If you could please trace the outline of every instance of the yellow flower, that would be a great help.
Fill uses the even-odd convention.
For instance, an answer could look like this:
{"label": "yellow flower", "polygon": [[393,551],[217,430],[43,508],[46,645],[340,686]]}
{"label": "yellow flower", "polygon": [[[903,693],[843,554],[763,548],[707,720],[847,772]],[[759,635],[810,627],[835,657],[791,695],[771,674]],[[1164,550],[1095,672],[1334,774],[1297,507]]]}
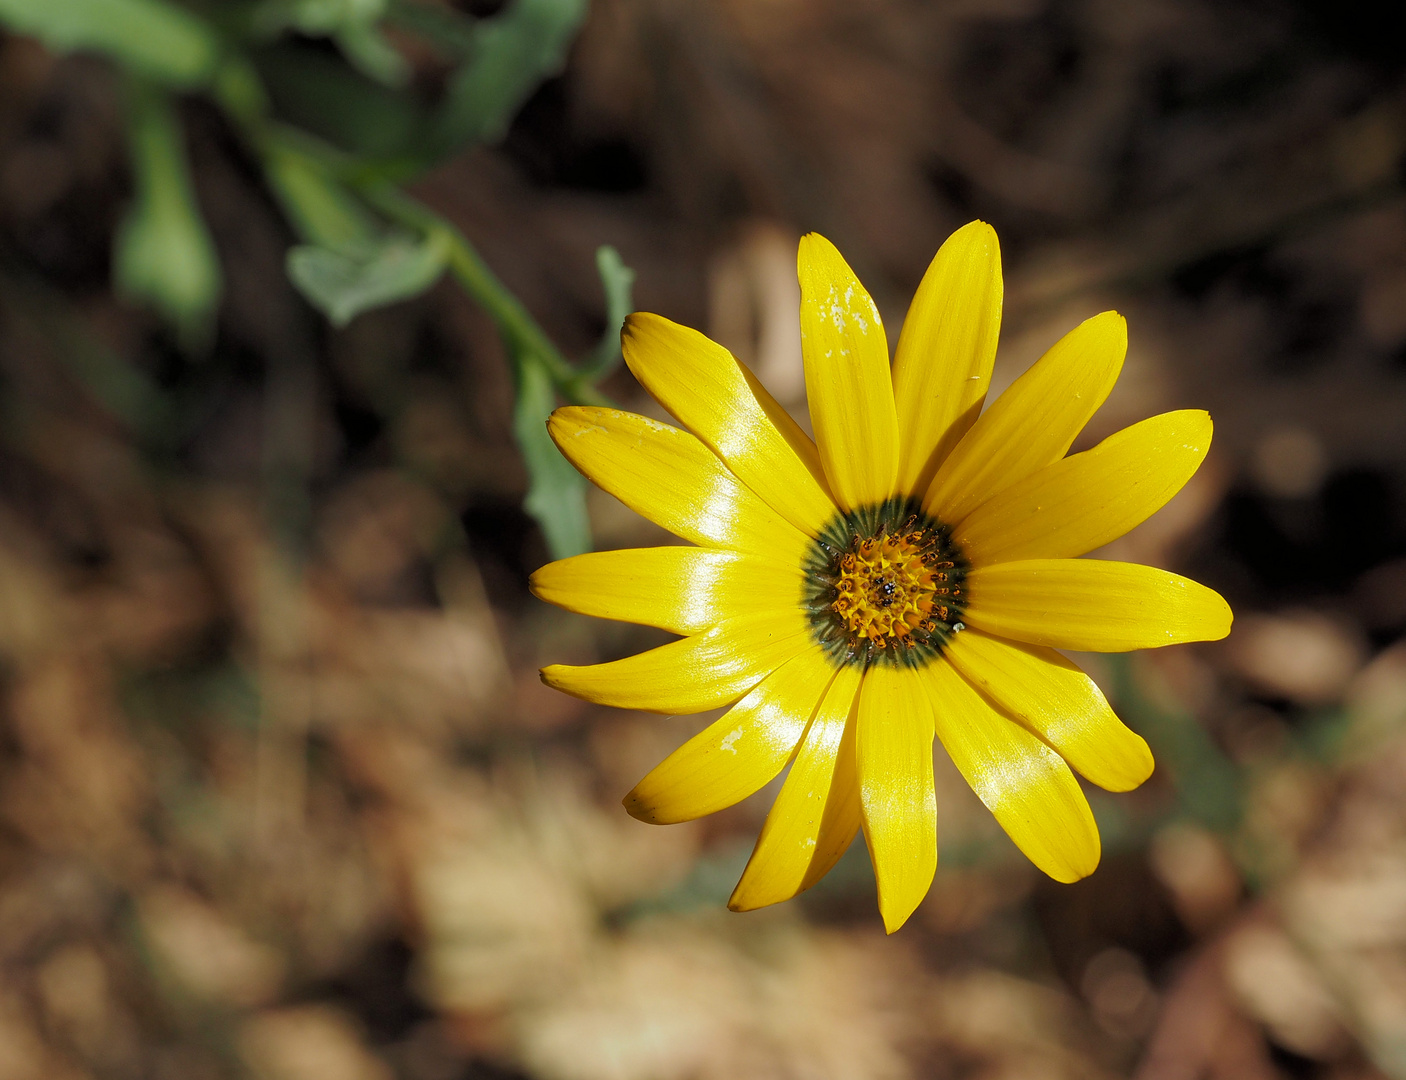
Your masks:
{"label": "yellow flower", "polygon": [[683,429],[619,410],[559,408],[548,423],[558,447],[584,475],[639,513],[694,545],[593,553],[549,564],[532,577],[536,595],[569,610],[666,629],[683,639],[612,663],[544,668],[546,684],[594,703],[673,714],[732,708],[648,774],[624,800],[631,815],[653,824],[692,820],[743,800],[791,766],[729,905],[743,911],[789,899],[822,878],[863,827],[887,930],[900,927],[930,888],[937,860],[933,735],[1018,847],[1049,876],[1068,883],[1092,873],[1101,856],[1097,829],[1073,770],[1111,792],[1136,788],[1154,768],[1146,742],[1120,722],[1093,681],[1055,649],[1115,652],[1226,636],[1233,615],[1220,595],[1183,577],[1146,566],[1075,558],[1124,534],[1160,508],[1196,471],[1210,444],[1212,424],[1205,411],[1177,411],[1136,423],[1081,454],[1065,453],[1116,382],[1126,350],[1125,321],[1113,311],[1093,317],[1069,333],[982,413],[998,336],[1003,293],[998,244],[991,226],[975,221],[949,237],[931,264],[910,307],[891,368],[884,328],[872,300],[834,246],[814,233],[800,243],[801,329],[813,442],[740,362],[705,336],[655,315],[638,313],[625,324],[622,347],[631,372]]}

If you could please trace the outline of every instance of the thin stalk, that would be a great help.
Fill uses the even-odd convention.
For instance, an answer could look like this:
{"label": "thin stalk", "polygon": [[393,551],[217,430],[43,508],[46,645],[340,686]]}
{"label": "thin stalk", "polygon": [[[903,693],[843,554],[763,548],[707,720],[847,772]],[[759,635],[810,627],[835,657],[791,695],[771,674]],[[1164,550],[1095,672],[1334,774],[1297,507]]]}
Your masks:
{"label": "thin stalk", "polygon": [[432,210],[382,180],[357,185],[358,191],[371,205],[395,222],[428,235],[441,237],[447,248],[449,269],[461,286],[493,319],[515,359],[529,356],[541,365],[562,397],[574,404],[611,406],[612,402],[591,384],[590,379],[566,360],[517,298],[501,282],[462,233]]}

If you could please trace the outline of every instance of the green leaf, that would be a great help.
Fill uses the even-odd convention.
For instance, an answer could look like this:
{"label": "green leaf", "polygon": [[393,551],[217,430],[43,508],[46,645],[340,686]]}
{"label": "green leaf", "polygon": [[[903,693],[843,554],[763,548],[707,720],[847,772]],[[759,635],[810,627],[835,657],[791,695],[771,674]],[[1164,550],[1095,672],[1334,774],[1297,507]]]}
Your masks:
{"label": "green leaf", "polygon": [[388,24],[415,34],[442,55],[455,60],[467,59],[472,53],[476,36],[476,21],[447,6],[432,5],[408,0],[392,0],[386,11],[386,20]]}
{"label": "green leaf", "polygon": [[377,24],[386,14],[387,0],[266,0],[255,11],[251,22],[255,32],[271,37],[290,28],[306,36],[332,38],[351,65],[364,74],[388,86],[401,86],[409,79],[410,68],[404,59],[377,30]]}
{"label": "green leaf", "polygon": [[383,161],[407,158],[416,163],[425,156],[427,143],[427,112],[418,99],[407,90],[389,87],[368,77],[337,56],[304,43],[280,41],[253,51],[252,57],[279,118],[342,149]]}
{"label": "green leaf", "polygon": [[136,199],[117,233],[113,271],[119,293],[149,302],[176,326],[192,347],[205,336],[222,291],[222,277],[215,248],[194,199],[178,124],[167,94],[151,84],[133,80],[129,95],[129,134]]}
{"label": "green leaf", "polygon": [[372,25],[384,15],[387,5],[386,0],[264,0],[253,15],[253,26],[257,31],[272,34],[291,27],[309,36],[327,36],[350,24]]}
{"label": "green leaf", "polygon": [[472,58],[460,67],[451,79],[438,125],[438,144],[445,150],[471,143],[496,141],[504,135],[514,115],[543,78],[560,70],[567,50],[587,12],[587,0],[516,0],[502,13],[478,24]]}
{"label": "green leaf", "polygon": [[309,301],[323,312],[335,326],[344,326],[362,312],[419,295],[435,283],[444,272],[449,246],[443,234],[433,233],[423,240],[399,234],[371,243],[362,243],[341,250],[307,244],[290,250],[286,266],[291,279]]}
{"label": "green leaf", "polygon": [[550,376],[533,356],[525,354],[515,357],[517,391],[513,419],[513,431],[528,470],[529,488],[523,507],[540,525],[553,558],[563,558],[589,551],[592,546],[586,506],[586,486],[583,478],[560,453],[548,434],[546,420],[557,403]]}
{"label": "green leaf", "polygon": [[34,36],[55,52],[86,50],[96,51],[149,78],[177,88],[192,88],[207,83],[219,63],[220,41],[212,28],[186,9],[160,0],[0,0],[0,23],[15,31]]}
{"label": "green leaf", "polygon": [[592,382],[598,380],[611,372],[622,360],[620,336],[625,318],[633,309],[632,289],[636,274],[631,268],[627,267],[614,247],[604,244],[596,251],[596,263],[606,299],[606,325],[600,341],[590,355],[584,359],[580,367],[582,375]]}
{"label": "green leaf", "polygon": [[389,43],[376,26],[368,23],[351,23],[336,30],[333,37],[342,53],[352,65],[364,74],[387,86],[396,87],[406,84],[411,76],[411,68],[402,55]]}
{"label": "green leaf", "polygon": [[288,140],[271,139],[266,142],[263,164],[269,184],[294,228],[306,243],[339,250],[374,241],[377,235],[377,224],[358,199],[341,185],[322,162],[300,150]]}

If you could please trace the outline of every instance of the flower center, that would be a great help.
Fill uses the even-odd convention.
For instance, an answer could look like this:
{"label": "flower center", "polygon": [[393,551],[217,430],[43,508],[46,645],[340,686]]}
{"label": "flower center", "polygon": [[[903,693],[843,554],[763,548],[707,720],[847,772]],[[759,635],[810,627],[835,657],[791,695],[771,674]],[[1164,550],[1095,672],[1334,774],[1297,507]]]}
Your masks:
{"label": "flower center", "polygon": [[878,506],[864,508],[836,517],[813,544],[806,560],[805,604],[814,636],[835,662],[867,665],[884,662],[920,666],[939,654],[948,636],[963,629],[960,619],[966,600],[963,585],[968,564],[950,538],[950,529],[922,513],[915,499],[892,499]]}

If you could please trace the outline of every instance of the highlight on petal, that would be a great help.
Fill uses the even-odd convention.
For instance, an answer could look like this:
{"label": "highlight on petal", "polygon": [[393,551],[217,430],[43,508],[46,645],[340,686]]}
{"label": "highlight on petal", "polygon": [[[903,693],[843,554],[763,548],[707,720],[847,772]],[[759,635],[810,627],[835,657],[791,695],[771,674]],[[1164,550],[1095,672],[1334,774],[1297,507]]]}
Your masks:
{"label": "highlight on petal", "polygon": [[589,553],[547,564],[533,574],[528,585],[541,600],[578,613],[656,627],[684,635],[695,635],[728,618],[779,611],[799,603],[804,582],[799,568],[732,551],[674,546]]}
{"label": "highlight on petal", "polygon": [[954,232],[934,256],[911,303],[897,345],[892,374],[900,440],[898,492],[923,495],[939,466],[979,416],[987,392],[998,341],[1003,301],[1003,283],[999,244],[994,229],[983,221],[973,221]]}
{"label": "highlight on petal", "polygon": [[841,255],[828,240],[812,232],[801,239],[798,257],[798,273],[802,296],[800,320],[807,395],[821,460],[837,505],[844,510],[885,500],[896,492],[899,447],[897,422],[886,337],[876,306]]}
{"label": "highlight on petal", "polygon": [[974,565],[1037,558],[1064,558],[1082,555],[1117,538],[1150,517],[1177,493],[1198,469],[1210,445],[1213,427],[1209,414],[1200,410],[1185,410],[1158,415],[1119,431],[1092,449],[1054,462],[985,501],[956,527],[953,537]]}
{"label": "highlight on petal", "polygon": [[790,759],[835,672],[818,649],[809,648],[789,659],[764,679],[722,717],[671,754],[636,785],[623,801],[626,810],[637,819],[656,824],[676,823],[711,814],[749,797],[779,774]]}
{"label": "highlight on petal", "polygon": [[1088,803],[1067,764],[1056,752],[1018,723],[997,711],[949,665],[940,661],[923,669],[924,682],[931,694],[938,738],[963,776],[1017,846],[1039,868],[1057,881],[1069,883],[1091,874],[1098,865],[1101,849],[1098,832]]}
{"label": "highlight on petal", "polygon": [[875,873],[880,911],[888,933],[892,933],[904,924],[929,890],[937,866],[937,817],[932,758],[933,713],[922,681],[911,668],[884,665],[868,668],[859,693],[856,736],[856,754],[859,776],[863,827]]}
{"label": "highlight on petal", "polygon": [[802,741],[795,760],[767,818],[750,859],[727,905],[734,911],[747,911],[789,899],[819,881],[845,852],[859,830],[861,813],[855,751],[855,706],[861,675],[856,667],[844,667],[837,672]]}
{"label": "highlight on petal", "polygon": [[700,712],[734,703],[777,667],[811,646],[809,632],[797,611],[727,620],[699,636],[686,638],[619,660],[587,666],[551,665],[540,671],[545,685],[597,704],[669,714]]}
{"label": "highlight on petal", "polygon": [[1083,559],[1043,559],[1005,563],[977,568],[967,575],[968,605],[963,617],[968,625],[1002,637],[1074,651],[1117,652],[1195,641],[1223,639],[1230,631],[1233,615],[1221,595],[1187,578],[1139,564]]}
{"label": "highlight on petal", "polygon": [[700,544],[740,549],[799,566],[809,539],[791,525],[733,475],[714,454],[693,435],[637,414],[600,407],[563,407],[553,412],[548,423],[549,433],[568,460],[590,480],[636,512],[682,538]]}
{"label": "highlight on petal", "polygon": [[1145,741],[1117,718],[1100,689],[1078,666],[1050,648],[998,640],[972,628],[949,639],[945,657],[966,680],[1046,742],[1082,776],[1109,791],[1128,791],[1140,785],[1153,772],[1153,757]]}
{"label": "highlight on petal", "polygon": [[1106,398],[1121,371],[1127,344],[1125,319],[1111,311],[1093,317],[1066,335],[1006,390],[976,422],[939,467],[924,499],[924,509],[940,521],[958,523],[989,497],[1063,457],[1072,442]]}
{"label": "highlight on petal", "polygon": [[622,333],[622,353],[632,373],[657,401],[717,454],[733,474],[789,522],[808,536],[816,536],[835,512],[815,445],[755,378],[730,352],[700,333],[652,313],[634,313],[627,318]]}

